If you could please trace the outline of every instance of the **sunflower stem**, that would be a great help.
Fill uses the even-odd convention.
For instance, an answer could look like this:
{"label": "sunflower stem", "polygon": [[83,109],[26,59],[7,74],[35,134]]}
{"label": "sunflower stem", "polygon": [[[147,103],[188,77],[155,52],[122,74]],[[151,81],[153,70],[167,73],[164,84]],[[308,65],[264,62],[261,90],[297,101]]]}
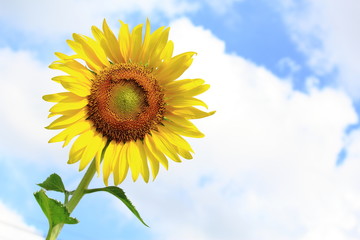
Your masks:
{"label": "sunflower stem", "polygon": [[47,235],[46,240],[56,240],[64,224],[59,224],[53,227],[54,228],[49,228],[48,234]]}
{"label": "sunflower stem", "polygon": [[95,159],[94,159],[89,167],[86,172],[83,178],[79,184],[68,203],[66,204],[67,210],[68,208],[69,213],[73,213],[72,212],[75,208],[81,199],[84,195],[86,190],[95,174],[96,170],[96,166]]}
{"label": "sunflower stem", "polygon": [[[86,172],[84,176],[76,189],[73,193],[73,194],[71,198],[65,205],[70,213],[73,211],[84,195],[86,190],[95,174],[96,170],[96,168],[95,159],[94,159],[89,167]],[[65,224],[59,224],[51,228],[50,227],[46,240],[56,240],[62,229],[64,225]]]}

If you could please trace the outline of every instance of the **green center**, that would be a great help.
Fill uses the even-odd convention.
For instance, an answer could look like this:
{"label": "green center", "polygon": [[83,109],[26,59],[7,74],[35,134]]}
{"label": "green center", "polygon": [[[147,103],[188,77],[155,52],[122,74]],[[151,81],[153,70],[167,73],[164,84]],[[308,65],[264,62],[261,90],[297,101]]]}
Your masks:
{"label": "green center", "polygon": [[146,103],[145,98],[145,93],[141,87],[136,83],[130,80],[124,80],[112,88],[110,102],[110,109],[115,113],[122,119],[133,119],[141,112],[143,107]]}

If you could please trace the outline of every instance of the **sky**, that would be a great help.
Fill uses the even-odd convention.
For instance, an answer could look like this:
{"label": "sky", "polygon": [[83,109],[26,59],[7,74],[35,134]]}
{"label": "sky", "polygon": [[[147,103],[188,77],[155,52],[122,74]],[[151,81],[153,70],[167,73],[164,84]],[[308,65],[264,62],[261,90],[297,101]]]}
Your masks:
{"label": "sky", "polygon": [[[74,32],[89,35],[92,25],[100,26],[105,17],[115,33],[119,27],[119,20],[129,23],[131,27],[150,19],[153,30],[161,26],[171,26],[170,37],[175,43],[175,52],[194,51],[198,53],[191,67],[181,78],[202,78],[211,85],[211,89],[200,97],[217,113],[209,118],[193,121],[207,136],[202,139],[188,139],[196,153],[193,160],[170,164],[168,172],[162,168],[156,180],[147,184],[126,179],[121,185],[150,228],[144,226],[115,198],[104,193],[95,193],[84,198],[71,215],[81,221],[76,225],[66,225],[59,238],[63,240],[99,239],[110,240],[259,240],[319,240],[352,240],[360,238],[360,90],[360,44],[360,30],[356,23],[360,21],[360,2],[356,0],[214,0],[201,1],[179,0],[90,1],[80,0],[46,1],[0,0],[0,167],[0,240],[24,239],[35,240],[45,239],[48,223],[32,194],[40,188],[35,185],[54,172],[61,175],[67,188],[75,188],[83,176],[76,165],[66,165],[69,148],[46,142],[56,133],[43,128],[52,121],[46,118],[51,105],[41,99],[42,95],[62,91],[50,78],[59,74],[47,66],[55,60],[54,52],[72,53],[66,42]],[[93,179],[91,187],[102,187],[102,177]],[[50,193],[50,197],[61,198],[60,194]]]}

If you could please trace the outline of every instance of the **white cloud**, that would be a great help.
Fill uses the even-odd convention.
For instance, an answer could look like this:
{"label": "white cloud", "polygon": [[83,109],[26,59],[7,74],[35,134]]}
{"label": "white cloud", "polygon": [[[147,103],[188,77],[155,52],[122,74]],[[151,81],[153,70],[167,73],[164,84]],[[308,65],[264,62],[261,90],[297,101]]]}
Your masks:
{"label": "white cloud", "polygon": [[299,1],[287,0],[281,0],[282,6],[282,12],[291,32],[292,37],[295,41],[301,51],[308,55],[309,59],[309,65],[319,74],[325,74],[331,72],[339,72],[338,81],[354,98],[359,99],[360,95],[358,90],[360,87],[360,68],[357,66],[360,59],[358,52],[360,52],[360,29],[356,26],[360,19],[360,2],[356,0],[347,0],[343,1],[329,0],[318,0],[314,1],[306,0]]}
{"label": "white cloud", "polygon": [[235,3],[238,3],[243,1],[245,0],[206,0],[207,3],[216,13],[221,14],[225,14],[229,12],[232,8]]}
{"label": "white cloud", "polygon": [[289,77],[290,76],[291,76],[297,72],[301,69],[301,66],[292,59],[288,57],[287,57],[280,59],[278,63],[278,68],[283,72],[287,73]]}
{"label": "white cloud", "polygon": [[[169,172],[162,172],[154,184],[127,183],[123,186],[151,227],[152,231],[156,232],[154,239],[174,240],[187,239],[201,240],[236,239],[248,240],[266,239],[297,239],[301,240],[322,239],[342,239],[351,240],[360,238],[360,193],[358,183],[359,161],[353,160],[339,168],[335,166],[337,155],[343,146],[346,126],[356,122],[357,118],[350,98],[340,90],[328,88],[320,90],[309,84],[308,95],[294,90],[289,82],[280,79],[265,69],[234,55],[224,54],[224,43],[202,28],[193,26],[188,20],[182,19],[173,23],[171,35],[176,45],[177,52],[195,50],[199,53],[185,77],[202,77],[213,86],[204,97],[211,108],[217,110],[216,115],[197,123],[207,136],[201,140],[191,140],[196,152],[195,159],[181,164],[171,164]],[[359,136],[354,138],[360,143]]]}
{"label": "white cloud", "polygon": [[20,239],[33,240],[40,240],[44,239],[39,231],[35,227],[28,225],[18,213],[8,207],[0,201],[0,239],[7,240],[16,240]]}
{"label": "white cloud", "polygon": [[13,28],[21,31],[25,33],[31,34],[31,38],[38,38],[53,39],[63,35],[69,35],[69,33],[76,32],[86,33],[90,31],[90,26],[94,24],[100,25],[103,19],[107,17],[110,23],[115,22],[119,19],[124,20],[129,14],[140,13],[144,18],[149,17],[154,21],[158,20],[161,16],[169,18],[185,13],[194,11],[199,8],[199,3],[189,1],[171,0],[166,1],[156,0],[136,0],[132,1],[118,0],[114,0],[106,1],[106,4],[97,0],[92,0],[88,1],[82,0],[78,1],[68,0],[60,1],[56,2],[43,0],[36,1],[36,3],[24,0],[7,1],[6,4],[2,4],[0,11],[0,20],[2,20]]}
{"label": "white cloud", "polygon": [[0,9],[0,20],[7,28],[26,36],[22,41],[34,41],[41,44],[65,38],[66,37],[70,38],[70,34],[74,32],[86,34],[90,32],[90,26],[95,25],[100,26],[105,17],[110,25],[115,24],[120,19],[131,24],[137,24],[139,21],[144,22],[146,18],[150,18],[152,22],[161,22],[191,13],[196,12],[202,8],[207,7],[214,13],[222,15],[227,15],[227,21],[231,24],[238,18],[238,14],[232,9],[234,4],[244,0],[198,0],[194,1],[186,0],[134,0],[130,1],[122,0],[107,0],[105,5],[102,1],[96,0],[80,0],[76,1],[72,0],[54,1],[39,0],[34,2],[23,0],[15,0],[4,3]]}
{"label": "white cloud", "polygon": [[17,51],[15,52],[8,48],[2,48],[0,51],[0,70],[1,74],[0,83],[0,110],[1,114],[0,125],[0,130],[1,134],[0,141],[0,150],[3,156],[42,161],[44,164],[49,161],[43,161],[42,157],[49,155],[46,147],[48,140],[54,133],[43,128],[51,122],[46,117],[50,105],[42,100],[42,96],[50,93],[59,92],[59,88],[55,88],[57,84],[51,82],[51,73],[45,64],[40,63],[30,51]]}

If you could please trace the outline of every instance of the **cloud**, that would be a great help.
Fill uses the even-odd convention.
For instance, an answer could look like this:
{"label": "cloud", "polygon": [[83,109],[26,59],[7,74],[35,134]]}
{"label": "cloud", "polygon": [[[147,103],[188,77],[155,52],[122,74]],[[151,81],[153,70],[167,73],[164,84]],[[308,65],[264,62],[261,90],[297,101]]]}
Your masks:
{"label": "cloud", "polygon": [[0,238],[6,240],[24,239],[29,240],[40,240],[44,239],[39,231],[35,227],[31,226],[24,222],[23,218],[17,213],[13,210],[9,208],[3,203],[0,200]]}
{"label": "cloud", "polygon": [[314,1],[304,0],[300,1],[286,0],[281,0],[282,11],[281,11],[288,26],[293,39],[298,46],[308,57],[308,63],[319,75],[331,73],[338,73],[338,83],[348,91],[352,97],[359,100],[360,95],[358,90],[360,86],[360,69],[357,64],[360,60],[359,51],[360,53],[360,29],[356,27],[356,23],[360,21],[360,5],[359,1],[353,0],[340,1],[332,0],[322,0]]}
{"label": "cloud", "polygon": [[73,32],[89,32],[91,24],[100,24],[105,17],[113,20],[124,19],[129,15],[140,13],[143,18],[150,17],[154,21],[162,17],[170,18],[182,14],[196,10],[200,4],[187,1],[171,0],[167,1],[153,0],[134,0],[136,1],[113,0],[107,1],[105,5],[96,0],[85,1],[83,0],[78,1],[66,0],[59,2],[49,2],[45,0],[37,1],[36,6],[32,2],[21,0],[16,0],[6,3],[0,10],[0,20],[13,29],[17,29],[28,34],[33,38],[38,38],[55,39],[64,34],[68,35]]}
{"label": "cloud", "polygon": [[[44,0],[35,1],[37,3],[21,0],[15,0],[2,5],[0,12],[0,22],[4,26],[2,38],[6,39],[7,35],[11,34],[11,39],[7,42],[12,45],[16,40],[21,38],[21,43],[26,42],[41,44],[43,45],[59,41],[65,37],[69,38],[71,33],[76,32],[86,34],[90,33],[90,26],[95,25],[100,26],[105,17],[110,25],[115,24],[120,19],[131,24],[137,24],[144,21],[148,17],[154,22],[161,22],[170,20],[180,16],[197,12],[199,9],[208,7],[211,11],[221,15],[231,12],[233,17],[237,17],[233,10],[233,5],[244,0],[212,0],[206,1],[198,0],[194,1],[184,0],[169,0],[165,1],[157,0],[135,0],[131,1],[119,0],[108,0],[105,5],[101,1],[95,0],[81,0],[77,1],[71,0],[64,0],[60,2],[51,2]],[[12,36],[15,33],[19,33],[22,36]]]}
{"label": "cloud", "polygon": [[207,3],[210,7],[211,8],[217,13],[222,15],[227,13],[231,10],[232,10],[234,4],[240,2],[245,1],[243,0],[208,0]]}
{"label": "cloud", "polygon": [[[181,164],[171,164],[168,172],[162,171],[154,184],[133,184],[128,181],[123,187],[136,205],[155,233],[154,239],[169,240],[192,239],[197,240],[240,239],[244,240],[271,239],[297,239],[301,240],[322,239],[358,239],[360,235],[360,204],[360,193],[357,180],[360,164],[355,159],[339,168],[335,165],[338,152],[343,148],[346,127],[358,120],[350,98],[341,90],[330,88],[318,89],[310,84],[306,94],[292,89],[291,82],[280,79],[267,70],[252,63],[236,55],[226,54],[224,42],[216,38],[210,31],[195,26],[185,18],[172,23],[171,37],[174,41],[177,52],[194,50],[199,53],[185,77],[203,77],[212,87],[204,97],[211,108],[218,111],[215,116],[196,122],[207,135],[205,139],[190,140],[196,151],[195,159]],[[354,137],[358,143],[360,135]]]}
{"label": "cloud", "polygon": [[42,158],[50,155],[47,150],[47,142],[54,133],[43,128],[50,122],[46,117],[49,108],[49,104],[42,100],[42,96],[46,94],[63,91],[50,81],[52,74],[45,64],[38,61],[32,52],[28,51],[14,51],[8,48],[2,48],[0,51],[0,70],[1,74],[0,85],[0,110],[1,114],[0,125],[0,130],[1,134],[0,141],[0,150],[3,157],[21,158],[23,159],[46,162]]}
{"label": "cloud", "polygon": [[280,59],[278,63],[278,68],[283,72],[287,73],[288,76],[291,76],[297,72],[301,69],[301,66],[298,64],[292,59],[288,57],[287,57]]}

